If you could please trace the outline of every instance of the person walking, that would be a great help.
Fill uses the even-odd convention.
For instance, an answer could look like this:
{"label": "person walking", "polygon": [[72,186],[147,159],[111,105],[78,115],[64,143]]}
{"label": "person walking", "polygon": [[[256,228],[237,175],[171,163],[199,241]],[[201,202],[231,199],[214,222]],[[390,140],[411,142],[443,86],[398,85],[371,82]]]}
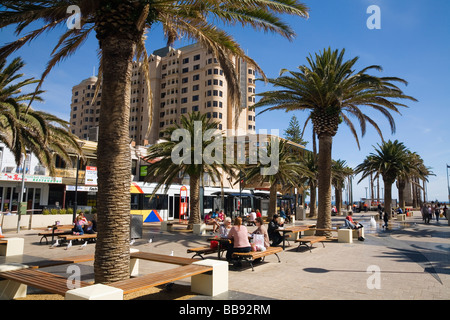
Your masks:
{"label": "person walking", "polygon": [[440,208],[437,204],[434,209],[434,213],[436,218],[436,222],[439,223]]}

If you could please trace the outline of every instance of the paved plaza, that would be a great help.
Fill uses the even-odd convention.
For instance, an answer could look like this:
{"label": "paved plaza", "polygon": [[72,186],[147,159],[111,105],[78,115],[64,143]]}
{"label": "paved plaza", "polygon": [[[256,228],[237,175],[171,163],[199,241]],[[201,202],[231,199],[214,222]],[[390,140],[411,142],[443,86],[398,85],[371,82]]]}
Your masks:
{"label": "paved plaza", "polygon": [[[190,300],[304,300],[450,300],[450,227],[444,217],[438,223],[434,219],[428,226],[423,223],[419,212],[414,212],[413,217],[407,217],[405,222],[398,222],[394,219],[387,230],[381,227],[381,222],[377,221],[375,226],[371,226],[370,221],[371,213],[354,213],[354,219],[365,225],[365,242],[355,240],[351,243],[325,242],[325,248],[319,243],[315,243],[311,252],[304,247],[297,251],[297,244],[291,241],[284,252],[279,253],[281,264],[274,255],[266,257],[265,261],[256,265],[253,272],[245,261],[242,268],[237,270],[230,267],[229,276],[229,292],[212,298],[193,294],[186,296]],[[210,234],[199,236],[177,228],[171,232],[161,232],[158,224],[144,224],[142,239],[136,239],[132,247],[142,251],[186,257],[193,256],[186,252],[187,248],[203,246],[208,244],[207,240]],[[94,253],[95,244],[90,243],[83,250],[78,243],[67,250],[65,246],[50,249],[50,244],[39,244],[40,237],[37,230],[21,230],[18,235],[15,231],[5,233],[6,237],[21,237],[25,238],[24,259],[34,260],[38,257],[43,259],[73,256],[83,254]],[[141,260],[139,272],[144,274],[163,270],[174,266]],[[93,281],[93,262],[81,264],[82,280]],[[67,266],[46,268],[46,271],[67,275]],[[185,287],[189,288],[189,279],[177,282],[172,291]],[[295,221],[296,225],[315,223],[315,220]],[[340,223],[345,217],[332,217],[334,225]],[[217,259],[217,255],[213,254],[207,258]],[[0,263],[5,261],[5,257],[1,257]],[[251,232],[254,227],[248,227]]]}

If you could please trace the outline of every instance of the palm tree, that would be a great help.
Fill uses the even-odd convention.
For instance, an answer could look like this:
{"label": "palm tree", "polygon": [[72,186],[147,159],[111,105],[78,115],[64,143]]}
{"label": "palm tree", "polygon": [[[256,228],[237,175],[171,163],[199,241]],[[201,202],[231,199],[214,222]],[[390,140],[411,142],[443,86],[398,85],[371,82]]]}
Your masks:
{"label": "palm tree", "polygon": [[268,80],[277,90],[260,93],[261,100],[254,105],[255,108],[271,106],[262,111],[277,110],[291,111],[296,110],[306,110],[310,112],[306,121],[312,120],[314,130],[319,140],[318,168],[319,172],[318,185],[318,195],[319,199],[317,224],[319,228],[331,228],[331,168],[332,142],[340,123],[348,125],[356,140],[359,148],[359,142],[355,127],[349,116],[355,116],[359,123],[363,137],[365,135],[367,122],[371,124],[383,139],[381,130],[375,121],[362,111],[360,107],[368,107],[378,111],[388,119],[392,132],[395,132],[395,123],[390,111],[399,112],[397,107],[406,105],[399,103],[399,99],[416,100],[406,95],[393,83],[398,82],[406,84],[405,80],[394,77],[376,77],[366,73],[371,70],[381,70],[380,66],[373,65],[356,72],[353,69],[359,57],[344,61],[345,50],[333,50],[329,48],[315,55],[315,59],[310,55],[307,59],[309,66],[302,65],[298,67],[299,71],[282,70],[278,78]]}
{"label": "palm tree", "polygon": [[[33,93],[24,93],[21,91],[28,86],[39,81],[32,78],[22,79],[23,75],[19,73],[25,64],[19,57],[12,60],[10,64],[6,65],[6,60],[0,61],[0,141],[4,143],[10,149],[14,156],[17,166],[21,164],[22,155],[26,154],[27,150],[35,154],[41,164],[47,168],[52,176],[55,174],[55,169],[54,156],[57,155],[63,159],[66,163],[70,162],[68,150],[73,151],[78,154],[82,153],[81,149],[77,142],[77,138],[73,134],[69,132],[69,123],[51,114],[41,111],[37,111],[28,107],[28,101],[32,100]],[[43,101],[38,94],[35,98],[36,101]],[[41,94],[43,90],[36,93]]]}
{"label": "palm tree", "polygon": [[342,201],[342,190],[345,184],[345,180],[349,177],[353,175],[353,169],[347,166],[344,160],[339,159],[332,161],[332,184],[335,189],[335,198],[336,208],[339,214],[341,213]]}
{"label": "palm tree", "polygon": [[[226,26],[237,24],[279,34],[291,40],[295,35],[292,29],[278,17],[279,13],[307,17],[307,8],[295,0],[214,1],[210,0],[177,1],[157,0],[77,0],[29,1],[3,1],[0,13],[0,28],[17,24],[16,33],[21,33],[25,27],[41,22],[46,24],[0,49],[0,59],[6,57],[45,32],[66,25],[68,4],[77,6],[81,14],[78,28],[72,28],[61,34],[36,91],[54,65],[73,54],[93,32],[98,40],[100,60],[99,77],[102,87],[102,97],[100,109],[98,148],[98,233],[94,265],[95,283],[108,283],[129,278],[129,237],[130,219],[129,210],[130,196],[129,191],[130,183],[129,178],[131,163],[129,144],[129,126],[131,73],[133,58],[143,61],[143,68],[148,80],[148,58],[145,48],[146,32],[157,24],[161,24],[169,45],[179,38],[195,39],[218,59],[228,83],[230,102],[239,102],[239,77],[232,59],[242,59],[254,65],[259,72],[263,74],[256,62],[249,58],[231,36],[214,25],[211,21],[222,23]],[[150,84],[147,80],[147,93],[151,102]]]}
{"label": "palm tree", "polygon": [[355,168],[355,174],[362,174],[358,183],[373,173],[375,178],[379,175],[382,175],[384,186],[384,204],[385,212],[390,212],[392,199],[392,185],[400,174],[404,174],[410,172],[410,168],[408,160],[408,150],[405,145],[397,140],[393,142],[389,140],[380,145],[379,143],[377,148],[375,148],[375,152],[366,157],[364,161]]}
{"label": "palm tree", "polygon": [[[310,173],[304,165],[299,160],[300,156],[292,146],[290,146],[288,141],[273,136],[267,146],[267,152],[269,151],[278,153],[278,158],[275,170],[267,170],[273,163],[269,165],[259,161],[255,164],[249,165],[244,169],[245,179],[248,183],[256,182],[265,183],[269,183],[270,187],[270,195],[268,213],[268,217],[270,220],[277,211],[277,190],[279,189],[284,190],[296,187],[300,184],[302,178]],[[274,144],[278,144],[278,147],[274,147]]]}
{"label": "palm tree", "polygon": [[[201,222],[199,188],[204,176],[208,176],[214,183],[219,182],[222,188],[222,177],[224,173],[235,178],[235,172],[237,167],[233,164],[228,164],[224,161],[225,149],[225,138],[222,133],[217,129],[218,123],[213,121],[204,114],[203,115],[198,112],[194,112],[187,115],[181,115],[180,124],[176,124],[164,131],[164,134],[173,139],[178,134],[182,132],[184,136],[181,144],[185,144],[185,148],[181,149],[180,142],[173,140],[164,140],[148,148],[148,155],[143,159],[151,163],[148,167],[146,181],[157,180],[157,185],[154,190],[153,195],[160,187],[165,186],[166,193],[170,186],[181,176],[188,175],[190,183],[190,190],[189,207],[190,212],[188,225],[191,230],[193,225]],[[214,139],[206,138],[207,133],[215,131],[215,135]],[[202,159],[197,159],[196,155],[202,155]],[[204,157],[211,156],[210,161]],[[200,146],[197,142],[201,139]]]}
{"label": "palm tree", "polygon": [[399,173],[397,180],[398,195],[399,201],[399,205],[404,211],[405,205],[404,194],[407,181],[412,184],[413,194],[413,200],[415,192],[414,191],[416,187],[423,188],[415,181],[419,179],[428,181],[427,176],[432,175],[431,168],[425,166],[423,160],[416,152],[412,152],[408,150],[407,153],[407,164],[406,169]]}

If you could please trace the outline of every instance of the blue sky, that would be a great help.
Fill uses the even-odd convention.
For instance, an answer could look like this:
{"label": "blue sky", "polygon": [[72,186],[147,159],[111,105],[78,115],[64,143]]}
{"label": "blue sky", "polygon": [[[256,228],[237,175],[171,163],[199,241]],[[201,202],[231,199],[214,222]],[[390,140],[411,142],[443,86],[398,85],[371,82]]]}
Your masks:
{"label": "blue sky", "polygon": [[[383,66],[383,71],[378,75],[400,77],[410,82],[403,90],[420,101],[408,102],[409,108],[401,110],[402,115],[394,115],[397,129],[395,134],[391,135],[387,120],[380,114],[368,111],[384,132],[385,139],[400,140],[412,151],[417,152],[437,176],[431,176],[427,187],[429,200],[447,200],[447,188],[446,163],[450,164],[450,94],[450,20],[448,16],[450,9],[450,0],[303,0],[310,9],[310,19],[286,16],[284,18],[296,32],[297,37],[291,42],[278,35],[268,34],[238,27],[227,29],[264,71],[268,77],[277,77],[281,68],[293,69],[307,63],[305,57],[326,48],[340,49],[345,48],[347,58],[359,57],[357,69],[374,64]],[[91,75],[98,64],[96,39],[93,35],[78,52],[54,68],[43,85],[45,103],[33,106],[68,120],[70,111],[71,87]],[[360,151],[348,128],[342,125],[334,139],[333,148],[333,158],[345,160],[349,166],[356,167],[381,141],[376,131],[369,126],[365,136],[360,139]],[[27,76],[40,77],[58,36],[63,32],[64,26],[25,46],[15,54],[21,56],[27,64],[24,71]],[[282,112],[268,112],[257,117],[257,129],[278,129],[282,135],[294,113],[301,122],[306,119],[307,112],[286,113]],[[380,7],[381,29],[368,29],[366,23],[371,15],[366,12],[370,4]],[[147,47],[150,52],[165,45],[160,28],[156,27],[148,36]],[[354,184],[354,200],[365,196],[368,181]],[[0,30],[1,44],[12,41],[15,37],[11,28]],[[257,92],[272,89],[259,82]],[[310,140],[311,127],[307,126],[305,136],[306,140]],[[393,198],[398,197],[394,187]],[[188,43],[180,42],[177,47]]]}

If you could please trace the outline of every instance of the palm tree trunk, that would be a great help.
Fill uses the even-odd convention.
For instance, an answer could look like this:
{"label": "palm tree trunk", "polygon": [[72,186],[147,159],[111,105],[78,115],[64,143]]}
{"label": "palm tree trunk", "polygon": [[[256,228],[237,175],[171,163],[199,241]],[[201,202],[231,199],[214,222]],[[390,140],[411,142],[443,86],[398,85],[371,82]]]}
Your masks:
{"label": "palm tree trunk", "polygon": [[[317,228],[322,228],[331,229],[331,185],[332,143],[332,135],[323,134],[319,136],[319,149],[318,170],[319,174],[318,183],[318,209]],[[328,232],[323,232],[317,231],[317,235],[328,235]]]}
{"label": "palm tree trunk", "polygon": [[98,214],[98,233],[95,254],[94,270],[96,283],[108,283],[129,278],[130,242],[130,178],[131,162],[129,134],[130,94],[132,62],[135,48],[133,41],[109,37],[102,41],[102,56],[104,68],[103,72],[102,93],[99,127],[99,137],[97,154],[98,164],[98,199],[97,204]]}
{"label": "palm tree trunk", "polygon": [[401,179],[399,179],[398,182],[398,189],[399,203],[399,207],[401,207],[404,212],[405,203],[404,196],[404,192],[406,183],[405,180]]}
{"label": "palm tree trunk", "polygon": [[385,213],[388,213],[389,220],[391,217],[391,212],[392,192],[392,186],[393,182],[392,180],[384,179],[383,178],[384,184],[384,207]]}
{"label": "palm tree trunk", "polygon": [[316,191],[316,187],[315,183],[310,183],[310,211],[309,216],[310,218],[315,216],[316,210],[317,195]]}
{"label": "palm tree trunk", "polygon": [[337,215],[340,215],[342,207],[342,189],[339,187],[335,188],[335,204],[336,202]]}
{"label": "palm tree trunk", "polygon": [[269,204],[268,217],[268,221],[272,220],[273,215],[277,213],[277,183],[273,181],[270,187],[270,195]]}
{"label": "palm tree trunk", "polygon": [[192,230],[194,224],[200,224],[201,222],[200,204],[199,200],[200,196],[200,181],[201,177],[196,175],[190,175],[190,192],[189,207],[190,211],[189,216],[188,230]]}

